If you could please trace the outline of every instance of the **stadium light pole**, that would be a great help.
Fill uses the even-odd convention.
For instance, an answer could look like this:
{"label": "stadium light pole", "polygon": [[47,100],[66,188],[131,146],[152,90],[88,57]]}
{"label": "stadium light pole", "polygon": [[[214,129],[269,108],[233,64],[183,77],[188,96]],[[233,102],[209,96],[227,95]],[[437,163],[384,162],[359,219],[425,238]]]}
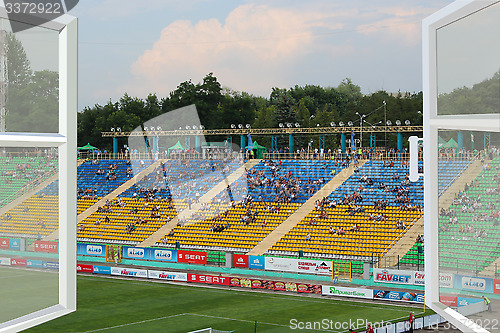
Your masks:
{"label": "stadium light pole", "polygon": [[354,113],[360,117],[360,148],[362,148],[362,142],[363,126],[363,120],[366,116],[367,115],[363,114],[362,115],[357,112],[356,113]]}

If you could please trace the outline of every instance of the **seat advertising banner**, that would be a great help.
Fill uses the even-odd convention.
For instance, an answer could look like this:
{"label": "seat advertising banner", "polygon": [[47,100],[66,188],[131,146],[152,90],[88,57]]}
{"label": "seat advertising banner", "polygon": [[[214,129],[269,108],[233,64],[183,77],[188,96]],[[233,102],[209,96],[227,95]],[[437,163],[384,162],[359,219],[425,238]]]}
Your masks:
{"label": "seat advertising banner", "polygon": [[286,258],[265,257],[265,270],[280,271],[309,274],[324,275],[332,275],[332,261],[309,260]]}
{"label": "seat advertising banner", "polygon": [[236,268],[248,268],[248,256],[243,254],[233,254],[232,259],[232,266]]}
{"label": "seat advertising banner", "polygon": [[139,269],[125,268],[115,267],[111,267],[111,275],[124,276],[140,278],[148,278],[148,272],[147,270]]}
{"label": "seat advertising banner", "polygon": [[93,265],[83,264],[77,264],[77,272],[89,273],[93,273]]}
{"label": "seat advertising banner", "polygon": [[265,257],[261,256],[248,255],[248,267],[251,269],[259,269],[264,270],[265,268]]}
{"label": "seat advertising banner", "polygon": [[186,281],[188,280],[187,275],[187,273],[177,272],[155,271],[157,270],[148,270],[148,278],[155,279],[171,281]]}
{"label": "seat advertising banner", "polygon": [[15,250],[20,251],[21,249],[21,239],[15,238],[11,238],[10,241],[10,250]]}
{"label": "seat advertising banner", "polygon": [[56,253],[58,253],[58,244],[57,242],[47,241],[38,241],[38,240],[34,242],[34,247],[36,252]]}
{"label": "seat advertising banner", "polygon": [[207,262],[207,253],[205,252],[192,251],[178,250],[177,253],[177,261],[181,263],[188,263],[205,265]]}
{"label": "seat advertising banner", "polygon": [[336,286],[328,286],[322,285],[322,294],[325,295],[335,296],[342,297],[348,297],[368,299],[373,299],[373,290],[369,289],[357,288],[352,288]]}
{"label": "seat advertising banner", "polygon": [[77,246],[77,255],[86,256],[105,257],[106,252],[105,249],[105,245],[93,244],[82,243],[78,243]]}
{"label": "seat advertising banner", "polygon": [[207,284],[224,285],[229,286],[230,282],[230,277],[199,274],[194,274],[188,273],[188,282],[202,283]]}

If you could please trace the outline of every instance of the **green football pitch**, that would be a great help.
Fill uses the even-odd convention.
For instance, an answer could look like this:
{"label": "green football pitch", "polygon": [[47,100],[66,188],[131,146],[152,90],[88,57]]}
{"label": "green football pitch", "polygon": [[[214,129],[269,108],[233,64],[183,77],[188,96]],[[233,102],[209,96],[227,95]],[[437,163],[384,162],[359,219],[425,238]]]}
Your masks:
{"label": "green football pitch", "polygon": [[[419,315],[423,313],[423,308],[412,308],[408,306],[383,305],[367,302],[339,301],[331,299],[273,293],[248,291],[240,289],[223,289],[181,284],[162,283],[140,280],[129,280],[84,275],[78,277],[78,311],[27,331],[32,332],[188,332],[210,327],[219,330],[241,332],[295,332],[294,328],[316,325],[314,330],[300,330],[300,332],[326,331],[335,332],[346,332],[340,325],[364,326],[366,322],[378,323],[393,320],[405,320],[410,310]],[[22,270],[16,270],[19,276]]]}

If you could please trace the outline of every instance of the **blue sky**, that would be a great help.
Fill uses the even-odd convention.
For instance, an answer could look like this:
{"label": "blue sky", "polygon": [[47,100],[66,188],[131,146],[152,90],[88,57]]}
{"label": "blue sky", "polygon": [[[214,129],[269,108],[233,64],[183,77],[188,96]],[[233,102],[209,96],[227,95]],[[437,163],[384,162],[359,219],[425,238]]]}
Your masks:
{"label": "blue sky", "polygon": [[213,72],[224,87],[268,97],[272,87],[285,88],[296,85],[315,84],[325,86],[336,86],[348,76],[367,93],[380,90],[417,92],[421,90],[421,20],[453,1],[449,0],[392,0],[348,1],[330,0],[294,1],[218,1],[198,0],[190,1],[152,0],[83,0],[69,13],[79,18],[79,108],[118,99],[125,93],[142,98],[151,92],[161,97],[167,96],[181,82],[191,79],[198,83],[208,72]]}

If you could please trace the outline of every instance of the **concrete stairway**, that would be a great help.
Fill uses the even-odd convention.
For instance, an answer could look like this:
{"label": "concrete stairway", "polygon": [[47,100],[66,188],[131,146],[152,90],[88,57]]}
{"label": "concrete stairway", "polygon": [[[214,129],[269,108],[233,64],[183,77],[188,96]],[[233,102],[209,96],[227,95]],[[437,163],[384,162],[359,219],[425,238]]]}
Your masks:
{"label": "concrete stairway", "polygon": [[[81,222],[92,214],[97,211],[100,206],[104,206],[107,200],[111,200],[115,198],[120,194],[141,180],[147,175],[153,172],[162,162],[162,160],[158,160],[127,181],[111,192],[107,195],[103,197],[92,206],[77,216],[77,223]],[[44,240],[54,240],[58,239],[59,235],[58,230],[55,230],[53,233],[44,238]]]}
{"label": "concrete stairway", "polygon": [[[381,259],[381,263],[387,266],[392,266],[397,265],[398,259],[402,259],[415,243],[418,235],[424,235],[424,219],[423,216],[417,220],[413,226],[403,234]],[[439,207],[446,209],[450,206],[456,194],[464,189],[465,183],[470,183],[478,176],[482,169],[482,165],[481,162],[476,160],[470,164],[466,171],[461,174],[447,189],[439,198]]]}
{"label": "concrete stairway", "polygon": [[169,222],[164,225],[145,240],[138,246],[145,247],[152,246],[173,229],[178,223],[179,219],[188,220],[195,212],[201,208],[202,204],[206,203],[210,203],[213,199],[218,194],[244,174],[245,170],[249,170],[261,161],[257,159],[253,159],[248,161],[243,165],[228,176],[203,195],[200,199],[198,203],[194,203],[191,205],[191,209],[186,209],[182,211],[174,218]]}
{"label": "concrete stairway", "polygon": [[[326,184],[292,214],[260,242],[251,250],[247,253],[250,255],[261,255],[268,251],[268,249],[283,237],[287,233],[309,213],[315,208],[315,202],[327,196],[336,189],[350,177],[354,172],[354,165],[351,164],[351,167],[345,168],[330,181]],[[366,162],[366,160],[358,162],[358,167],[363,166]]]}
{"label": "concrete stairway", "polygon": [[500,269],[500,257],[493,262],[479,273],[479,274],[477,275],[486,277],[495,278],[496,276],[496,270]]}

